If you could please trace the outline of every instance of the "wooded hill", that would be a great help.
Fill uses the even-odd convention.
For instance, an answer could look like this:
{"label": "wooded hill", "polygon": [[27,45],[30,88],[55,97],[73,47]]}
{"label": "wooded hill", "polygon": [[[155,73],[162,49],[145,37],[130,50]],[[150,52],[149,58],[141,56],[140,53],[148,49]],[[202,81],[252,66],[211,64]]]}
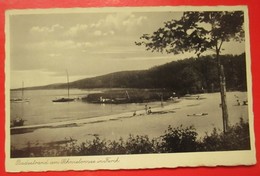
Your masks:
{"label": "wooded hill", "polygon": [[[213,55],[211,56],[203,56],[199,58],[192,58],[175,61],[162,65],[151,68],[147,70],[133,71],[125,71],[108,74],[91,78],[88,78],[76,81],[70,83],[70,88],[86,89],[89,88],[129,88],[170,89],[180,93],[187,93],[210,92],[217,91],[219,87],[217,64]],[[221,61],[224,66],[227,90],[239,90],[246,91],[246,67],[245,54],[240,55],[225,55],[221,57]],[[54,89],[67,88],[67,83],[62,84],[54,84],[40,87],[26,88],[29,89]]]}

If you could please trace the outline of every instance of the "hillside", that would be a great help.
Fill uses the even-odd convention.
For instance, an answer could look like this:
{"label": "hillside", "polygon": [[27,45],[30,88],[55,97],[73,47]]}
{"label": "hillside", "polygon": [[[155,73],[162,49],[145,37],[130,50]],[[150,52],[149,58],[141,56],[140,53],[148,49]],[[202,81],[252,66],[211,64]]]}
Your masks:
{"label": "hillside", "polygon": [[[194,93],[204,91],[210,92],[217,90],[219,86],[218,81],[218,73],[215,60],[213,56],[205,56],[198,58],[191,58],[177,61],[173,61],[169,63],[151,68],[147,70],[133,71],[127,71],[117,72],[100,76],[78,80],[70,83],[71,88],[85,89],[90,88],[160,88],[171,89],[176,91],[185,93],[186,92]],[[246,90],[246,70],[245,53],[240,55],[226,55],[221,58],[225,70],[227,89]],[[67,83],[62,84],[55,84],[37,87],[27,88],[28,89],[54,89],[67,88]]]}

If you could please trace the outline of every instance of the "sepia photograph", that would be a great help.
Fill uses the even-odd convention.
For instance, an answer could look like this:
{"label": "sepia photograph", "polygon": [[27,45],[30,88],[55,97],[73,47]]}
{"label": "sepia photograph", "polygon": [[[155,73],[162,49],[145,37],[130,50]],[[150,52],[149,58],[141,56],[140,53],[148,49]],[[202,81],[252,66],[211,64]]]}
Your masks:
{"label": "sepia photograph", "polygon": [[5,64],[6,82],[5,86],[6,108],[6,167],[9,172],[29,171],[119,169],[157,168],[187,166],[251,165],[255,163],[255,152],[253,122],[251,70],[247,8],[242,6],[228,7],[192,7],[90,8],[30,10],[10,10],[6,12],[6,57]]}

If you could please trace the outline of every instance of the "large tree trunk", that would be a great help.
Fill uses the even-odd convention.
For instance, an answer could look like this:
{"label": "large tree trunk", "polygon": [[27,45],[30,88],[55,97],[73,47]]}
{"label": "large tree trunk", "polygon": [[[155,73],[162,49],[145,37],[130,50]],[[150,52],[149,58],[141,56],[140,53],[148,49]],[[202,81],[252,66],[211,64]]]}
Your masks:
{"label": "large tree trunk", "polygon": [[228,113],[226,97],[226,88],[225,77],[223,64],[222,66],[220,62],[219,52],[217,52],[217,58],[219,74],[220,93],[221,97],[221,106],[222,110],[223,126],[223,132],[226,133],[229,127],[228,122],[229,124],[228,119]]}

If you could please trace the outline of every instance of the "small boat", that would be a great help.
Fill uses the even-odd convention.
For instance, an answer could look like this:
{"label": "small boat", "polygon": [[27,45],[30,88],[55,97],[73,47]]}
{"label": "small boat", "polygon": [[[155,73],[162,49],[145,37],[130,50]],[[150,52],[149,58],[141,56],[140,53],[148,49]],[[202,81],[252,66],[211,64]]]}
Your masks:
{"label": "small boat", "polygon": [[24,82],[22,82],[22,89],[21,90],[22,94],[20,98],[12,98],[10,99],[11,103],[23,103],[28,102],[31,100],[27,98],[24,98]]}
{"label": "small boat", "polygon": [[11,121],[11,127],[23,126],[25,121],[26,120],[24,120],[21,118],[16,118],[16,119]]}
{"label": "small boat", "polygon": [[53,102],[70,102],[74,101],[74,98],[69,98],[61,97],[63,98],[58,98],[54,100],[51,101]]}
{"label": "small boat", "polygon": [[68,72],[66,69],[67,77],[67,85],[68,93],[67,97],[58,98],[54,100],[51,101],[53,102],[71,102],[75,100],[74,98],[70,98],[69,85],[69,79]]}
{"label": "small boat", "polygon": [[24,98],[12,98],[10,101],[13,103],[17,103],[30,102],[30,99]]}

